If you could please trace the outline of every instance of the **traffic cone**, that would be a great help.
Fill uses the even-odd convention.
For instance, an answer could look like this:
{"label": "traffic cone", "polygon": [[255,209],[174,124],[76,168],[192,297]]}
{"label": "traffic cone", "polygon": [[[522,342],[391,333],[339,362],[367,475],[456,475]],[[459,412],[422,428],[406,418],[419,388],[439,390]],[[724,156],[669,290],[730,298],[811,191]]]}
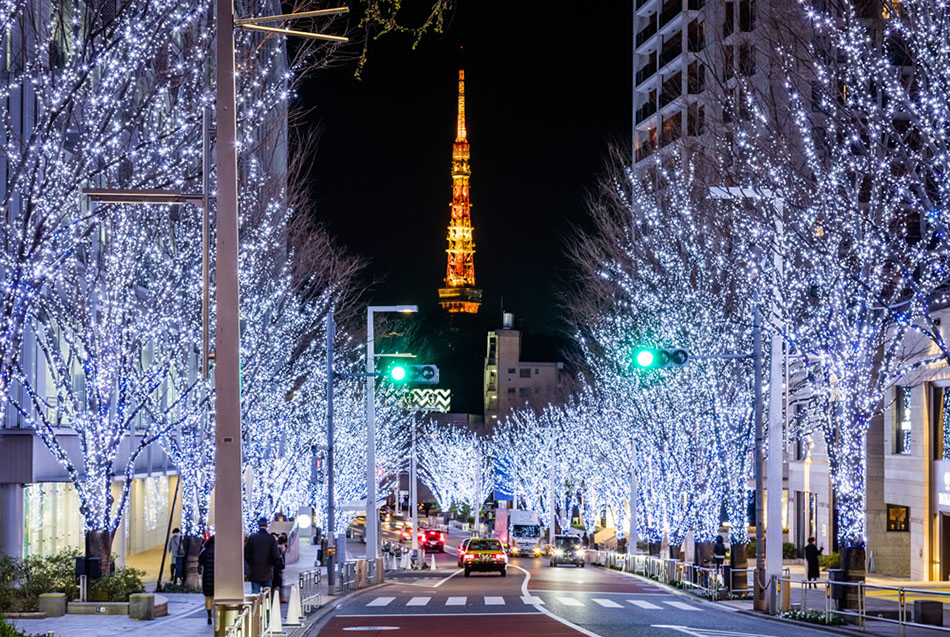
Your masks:
{"label": "traffic cone", "polygon": [[434,553],[431,557],[431,570],[434,571],[436,570],[436,557]]}
{"label": "traffic cone", "polygon": [[301,625],[302,612],[300,596],[298,585],[294,584],[291,588],[291,592],[288,604],[286,623],[289,626],[297,626]]}
{"label": "traffic cone", "polygon": [[275,589],[273,593],[273,599],[271,608],[270,619],[268,630],[269,634],[283,634],[283,628],[282,630],[279,590]]}

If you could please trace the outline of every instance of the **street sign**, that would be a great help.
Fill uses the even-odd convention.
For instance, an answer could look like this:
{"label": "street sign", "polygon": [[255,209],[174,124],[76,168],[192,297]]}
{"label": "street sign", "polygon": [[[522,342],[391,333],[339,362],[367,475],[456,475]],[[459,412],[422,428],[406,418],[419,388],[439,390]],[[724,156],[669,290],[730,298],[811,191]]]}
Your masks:
{"label": "street sign", "polygon": [[413,409],[446,413],[450,412],[451,396],[451,390],[447,389],[415,388],[409,391],[407,399],[407,407]]}

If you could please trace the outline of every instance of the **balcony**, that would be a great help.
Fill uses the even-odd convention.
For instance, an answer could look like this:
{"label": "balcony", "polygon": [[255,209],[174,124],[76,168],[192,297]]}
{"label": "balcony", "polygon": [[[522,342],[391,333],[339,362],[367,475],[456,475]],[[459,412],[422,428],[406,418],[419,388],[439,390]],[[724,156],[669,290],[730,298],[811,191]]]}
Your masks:
{"label": "balcony", "polygon": [[640,146],[635,149],[635,161],[638,162],[642,161],[647,158],[655,152],[657,147],[655,137],[645,142],[642,142]]}
{"label": "balcony", "polygon": [[657,109],[655,103],[651,101],[644,104],[641,108],[636,111],[635,118],[636,125],[638,125],[655,113]]}
{"label": "balcony", "polygon": [[639,48],[645,44],[657,31],[656,22],[651,19],[650,23],[639,32],[636,37],[636,48]]}
{"label": "balcony", "polygon": [[665,47],[663,52],[659,59],[658,67],[661,69],[665,67],[682,54],[681,45],[678,37],[673,46]]}
{"label": "balcony", "polygon": [[682,4],[680,0],[673,0],[670,2],[665,3],[659,17],[659,21],[658,28],[661,29],[673,20],[678,15],[682,12]]}
{"label": "balcony", "polygon": [[636,73],[635,79],[635,83],[638,87],[640,85],[656,73],[656,66],[655,61],[651,61]]}

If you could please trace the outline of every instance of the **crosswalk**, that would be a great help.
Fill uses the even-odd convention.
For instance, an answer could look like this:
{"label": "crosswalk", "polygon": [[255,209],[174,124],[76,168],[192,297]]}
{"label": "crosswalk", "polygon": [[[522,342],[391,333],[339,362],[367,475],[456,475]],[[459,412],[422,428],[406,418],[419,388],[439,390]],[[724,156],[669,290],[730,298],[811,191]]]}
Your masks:
{"label": "crosswalk", "polygon": [[684,611],[702,611],[700,606],[677,600],[661,600],[654,598],[650,601],[639,599],[623,599],[617,595],[613,598],[601,597],[581,597],[564,594],[548,595],[548,603],[540,596],[528,594],[515,597],[495,596],[449,596],[444,598],[430,596],[414,596],[397,600],[396,596],[376,596],[366,603],[366,607],[381,608],[409,607],[414,608],[445,606],[450,607],[483,606],[511,606],[515,605],[534,606],[547,605],[553,607],[562,607],[568,609],[579,609],[587,607],[599,609],[635,609],[651,611],[659,611],[673,609]]}

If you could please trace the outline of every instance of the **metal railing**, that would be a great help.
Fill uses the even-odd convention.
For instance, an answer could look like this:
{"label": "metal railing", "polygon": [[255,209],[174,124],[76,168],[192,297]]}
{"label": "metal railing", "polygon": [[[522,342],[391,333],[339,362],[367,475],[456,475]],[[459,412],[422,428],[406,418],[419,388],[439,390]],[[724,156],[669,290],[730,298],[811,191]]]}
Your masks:
{"label": "metal railing", "polygon": [[301,600],[301,609],[304,614],[308,614],[322,606],[322,599],[320,589],[320,585],[322,581],[322,575],[320,569],[313,569],[299,573],[298,580],[298,584]]}
{"label": "metal railing", "polygon": [[[877,621],[899,625],[898,636],[903,637],[906,627],[916,627],[945,632],[950,632],[950,626],[943,626],[944,606],[950,602],[950,591],[882,585],[834,580],[799,580],[784,576],[779,579],[780,586],[788,586],[788,610],[823,613],[825,622],[830,624],[836,616],[855,623],[862,631],[867,629],[867,623]],[[927,599],[913,599],[922,597]]]}
{"label": "metal railing", "polygon": [[[753,586],[749,579],[754,570],[750,568],[736,569],[727,564],[708,566],[684,562],[680,560],[641,554],[621,554],[608,551],[589,551],[589,562],[600,565],[643,576],[670,585],[676,586],[692,593],[713,599],[719,599],[727,595],[743,595],[752,590]],[[788,575],[787,567],[782,574]]]}
{"label": "metal railing", "polygon": [[271,637],[270,628],[271,602],[272,597],[270,588],[263,588],[259,593],[250,598],[244,598],[247,600],[241,612],[234,620],[226,632],[226,637],[251,637],[255,635],[262,637]]}

